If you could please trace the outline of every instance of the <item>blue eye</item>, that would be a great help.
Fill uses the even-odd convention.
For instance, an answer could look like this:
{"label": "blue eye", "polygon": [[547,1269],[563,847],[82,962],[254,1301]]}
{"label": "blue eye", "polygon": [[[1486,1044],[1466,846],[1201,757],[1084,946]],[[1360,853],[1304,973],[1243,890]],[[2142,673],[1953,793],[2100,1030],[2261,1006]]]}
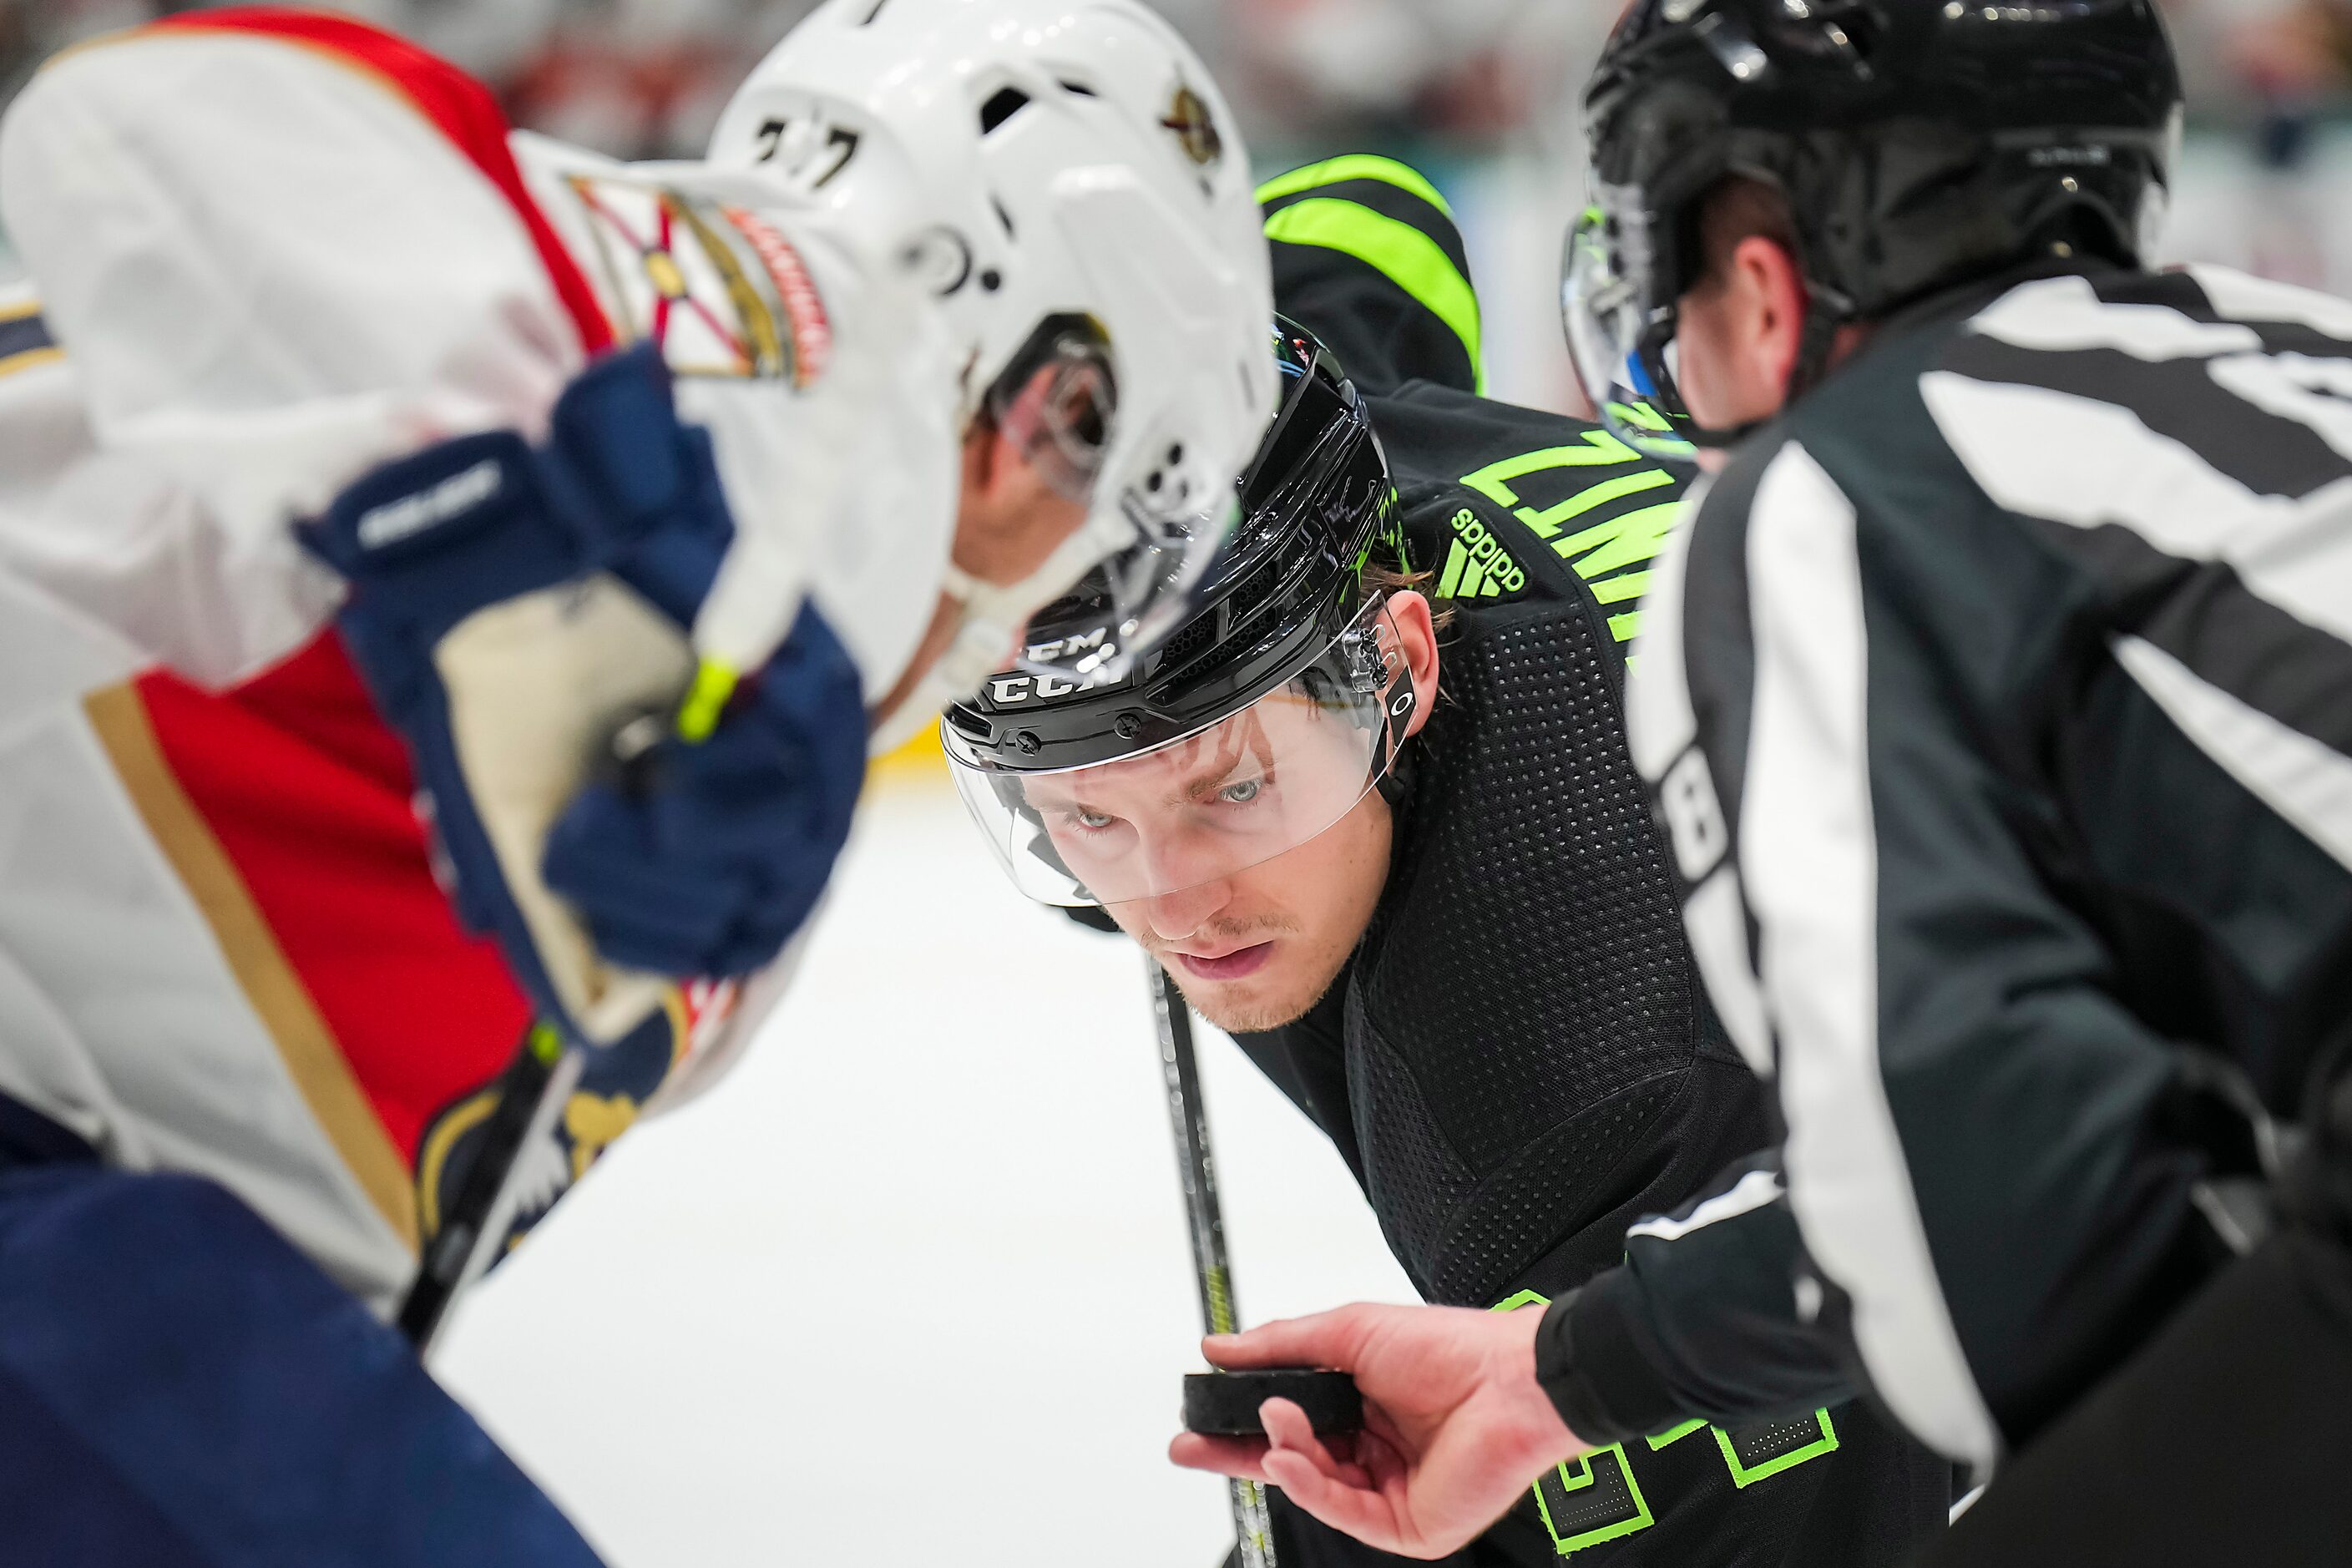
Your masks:
{"label": "blue eye", "polygon": [[1247,805],[1258,798],[1264,788],[1264,780],[1247,780],[1230,784],[1220,791],[1220,798],[1233,805]]}
{"label": "blue eye", "polygon": [[1079,826],[1091,830],[1100,830],[1108,827],[1118,819],[1108,815],[1094,812],[1081,808],[1073,814]]}

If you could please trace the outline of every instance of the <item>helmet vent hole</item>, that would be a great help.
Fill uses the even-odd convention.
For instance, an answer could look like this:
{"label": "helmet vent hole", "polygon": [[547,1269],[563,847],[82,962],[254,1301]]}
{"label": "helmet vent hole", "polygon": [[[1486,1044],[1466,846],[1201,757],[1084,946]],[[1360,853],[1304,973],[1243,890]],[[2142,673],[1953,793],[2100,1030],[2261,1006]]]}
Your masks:
{"label": "helmet vent hole", "polygon": [[1086,98],[1096,98],[1099,96],[1093,88],[1083,82],[1069,79],[1061,79],[1058,83],[1065,91],[1075,96]]}
{"label": "helmet vent hole", "polygon": [[980,111],[980,121],[983,135],[992,134],[1031,103],[1030,96],[1017,88],[1008,86],[999,90],[988,100]]}
{"label": "helmet vent hole", "polygon": [[876,0],[876,2],[861,21],[857,25],[862,27],[870,26],[877,19],[888,4],[890,0]]}
{"label": "helmet vent hole", "polygon": [[1016,228],[1011,215],[1000,198],[992,197],[992,207],[1008,238],[1017,237]]}

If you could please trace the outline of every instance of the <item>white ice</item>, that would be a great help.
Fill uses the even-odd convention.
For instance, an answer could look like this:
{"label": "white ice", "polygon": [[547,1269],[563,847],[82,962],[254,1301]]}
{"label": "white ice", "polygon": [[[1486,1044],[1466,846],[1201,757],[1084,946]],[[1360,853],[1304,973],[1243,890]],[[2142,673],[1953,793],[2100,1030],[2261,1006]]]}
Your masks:
{"label": "white ice", "polygon": [[[581,1525],[614,1568],[1213,1568],[1232,1539],[1221,1483],[1165,1463],[1184,1370],[1197,1368],[1197,1309],[1139,954],[1024,902],[1003,879],[944,785],[915,778],[876,788],[800,984],[741,1069],[705,1100],[635,1131],[468,1303],[444,1340],[436,1369]],[[1338,1155],[1220,1037],[1206,1034],[1202,1047],[1241,1308],[1249,1321],[1362,1300],[1413,1299]]]}

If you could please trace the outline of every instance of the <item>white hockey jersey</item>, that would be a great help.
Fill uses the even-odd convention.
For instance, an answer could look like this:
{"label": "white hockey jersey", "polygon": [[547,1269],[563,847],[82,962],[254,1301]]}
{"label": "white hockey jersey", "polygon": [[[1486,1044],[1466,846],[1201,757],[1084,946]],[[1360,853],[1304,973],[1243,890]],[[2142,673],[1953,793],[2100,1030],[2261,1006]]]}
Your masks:
{"label": "white hockey jersey", "polygon": [[[26,87],[0,129],[0,206],[34,282],[0,300],[0,1091],[76,1132],[119,1166],[190,1171],[219,1180],[379,1310],[396,1302],[530,1018],[493,943],[462,931],[435,879],[404,747],[377,718],[331,627],[341,585],[299,549],[289,528],[373,465],[453,434],[508,426],[536,434],[565,382],[598,351],[653,338],[677,372],[681,414],[711,428],[739,530],[761,552],[783,626],[803,592],[817,600],[877,693],[903,673],[935,602],[955,510],[953,379],[892,279],[809,215],[761,206],[746,179],[670,166],[638,172],[509,131],[479,85],[403,41],[342,17],[201,11],[70,51]],[[707,1079],[740,1046],[782,970],[749,989],[677,994],[658,1047],[596,1052],[549,1146],[533,1151],[526,1226],[655,1098]]]}

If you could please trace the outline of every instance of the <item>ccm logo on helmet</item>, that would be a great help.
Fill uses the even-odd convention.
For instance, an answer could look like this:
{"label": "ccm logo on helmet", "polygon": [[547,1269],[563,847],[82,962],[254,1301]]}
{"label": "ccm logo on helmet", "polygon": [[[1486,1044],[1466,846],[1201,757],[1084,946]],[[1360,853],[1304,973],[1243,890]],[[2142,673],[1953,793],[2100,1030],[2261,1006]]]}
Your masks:
{"label": "ccm logo on helmet", "polygon": [[1001,709],[1063,699],[1101,687],[1117,683],[1097,677],[1072,679],[1045,676],[1000,676],[991,680],[989,693],[992,704]]}
{"label": "ccm logo on helmet", "polygon": [[1108,626],[1097,627],[1089,632],[1030,646],[1025,652],[1029,659],[1041,662],[1054,662],[1103,647],[1108,640],[1110,629]]}

